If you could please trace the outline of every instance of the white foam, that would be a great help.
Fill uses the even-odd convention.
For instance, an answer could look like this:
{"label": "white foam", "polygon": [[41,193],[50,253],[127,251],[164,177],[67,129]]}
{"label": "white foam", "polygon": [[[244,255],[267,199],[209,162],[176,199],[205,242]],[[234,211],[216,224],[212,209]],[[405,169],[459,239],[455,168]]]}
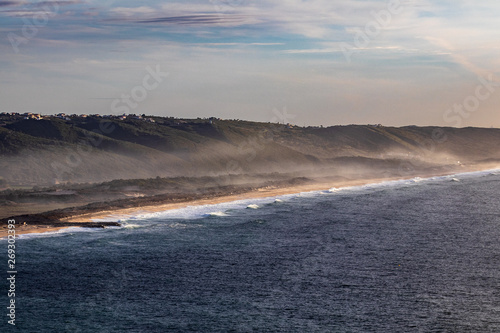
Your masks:
{"label": "white foam", "polygon": [[133,229],[146,227],[147,225],[130,224],[123,224],[122,227],[126,229]]}
{"label": "white foam", "polygon": [[252,209],[258,209],[259,207],[259,206],[255,204],[251,204],[249,205],[245,208]]}
{"label": "white foam", "polygon": [[29,239],[36,238],[55,237],[68,235],[75,233],[86,233],[102,231],[102,228],[96,228],[74,227],[67,227],[69,228],[64,228],[56,231],[52,231],[39,233],[30,233],[18,235],[15,237],[18,239]]}
{"label": "white foam", "polygon": [[267,204],[273,203],[278,197],[264,197],[266,198],[246,199],[229,202],[214,204],[200,205],[162,211],[137,215],[133,220],[158,219],[196,219],[213,216],[219,216],[219,217],[232,215],[232,211],[241,210],[253,205],[260,207]]}
{"label": "white foam", "polygon": [[410,179],[395,180],[385,181],[377,183],[373,183],[364,185],[337,188],[333,187],[327,191],[320,192],[323,194],[327,194],[336,193],[344,191],[367,190],[387,188],[412,185],[417,185],[431,181],[449,181],[460,182],[460,179],[463,178],[492,175],[500,174],[500,169],[493,169],[495,170],[478,171],[461,173],[441,176],[437,176],[426,178],[417,177]]}
{"label": "white foam", "polygon": [[376,188],[395,187],[409,185],[418,184],[425,181],[427,179],[423,179],[419,177],[414,177],[416,178],[397,180],[385,181],[378,183],[369,184],[361,186],[363,188]]}
{"label": "white foam", "polygon": [[220,211],[216,211],[218,212],[213,212],[205,214],[205,216],[210,217],[221,217],[228,216],[228,214],[225,214],[227,213]]}

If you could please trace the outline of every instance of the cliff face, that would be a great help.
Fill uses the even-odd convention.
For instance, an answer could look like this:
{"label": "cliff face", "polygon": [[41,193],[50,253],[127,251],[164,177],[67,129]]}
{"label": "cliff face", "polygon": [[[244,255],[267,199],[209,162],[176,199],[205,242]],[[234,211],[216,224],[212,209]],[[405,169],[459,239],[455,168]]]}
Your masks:
{"label": "cliff face", "polygon": [[438,165],[458,163],[475,163],[486,160],[495,161],[500,159],[500,129],[470,128],[404,127],[399,128],[376,126],[337,126],[325,128],[297,127],[276,124],[214,119],[202,119],[190,120],[156,117],[146,119],[127,119],[75,116],[62,118],[48,117],[42,120],[26,119],[22,116],[0,115],[0,175],[8,184],[27,185],[43,185],[61,182],[98,182],[116,179],[161,177],[178,175],[195,176],[246,173],[283,172],[310,172],[338,167],[350,168],[353,164],[367,166],[389,161],[404,161],[413,165]]}

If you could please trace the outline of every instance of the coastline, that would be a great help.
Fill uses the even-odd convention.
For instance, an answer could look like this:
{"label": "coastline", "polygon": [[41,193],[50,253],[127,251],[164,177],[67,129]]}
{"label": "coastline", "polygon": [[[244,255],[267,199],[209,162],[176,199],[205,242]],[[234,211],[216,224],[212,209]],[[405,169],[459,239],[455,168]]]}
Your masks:
{"label": "coastline", "polygon": [[[418,177],[424,179],[443,176],[451,176],[471,172],[477,172],[495,170],[491,168],[464,168],[464,169],[445,172],[415,173],[410,177],[392,177],[320,182],[301,185],[273,188],[263,188],[238,194],[224,194],[207,198],[140,206],[128,208],[120,208],[109,210],[103,210],[82,214],[74,215],[60,219],[59,223],[64,224],[72,224],[63,226],[49,225],[51,226],[34,224],[28,225],[16,225],[16,235],[50,232],[56,232],[71,227],[86,226],[86,224],[93,224],[93,221],[97,219],[101,220],[114,221],[136,215],[154,213],[193,206],[217,204],[249,199],[257,199],[308,192],[325,191],[334,188],[342,188],[375,184],[392,181],[405,180],[410,180]],[[0,239],[7,237],[7,228],[0,229]],[[92,227],[104,227],[95,225]]]}
{"label": "coastline", "polygon": [[[64,225],[59,226],[51,225],[29,224],[17,224],[18,220],[16,223],[15,233],[16,237],[19,235],[44,233],[51,232],[56,232],[64,229],[77,227],[80,228],[84,227],[89,228],[105,228],[107,224],[107,226],[119,226],[119,224],[117,223],[103,222],[105,223],[97,223],[85,221],[80,222],[68,223],[60,223]],[[7,238],[8,234],[8,230],[5,226],[0,229],[0,239]]]}
{"label": "coastline", "polygon": [[92,213],[73,216],[62,220],[66,222],[82,222],[95,219],[114,219],[117,217],[124,217],[142,214],[152,213],[176,209],[180,209],[192,206],[196,206],[217,204],[249,199],[258,199],[283,195],[294,194],[305,192],[309,192],[327,190],[333,187],[340,187],[360,186],[385,181],[396,180],[394,179],[375,179],[368,181],[351,181],[339,183],[339,182],[303,185],[280,188],[266,189],[262,189],[235,195],[225,195],[217,197],[174,203],[169,203],[114,210],[94,212]]}
{"label": "coastline", "polygon": [[[104,219],[115,220],[135,215],[153,213],[176,209],[180,209],[192,206],[197,206],[224,203],[248,199],[255,199],[307,192],[320,191],[327,190],[333,187],[339,188],[380,183],[378,182],[404,179],[399,177],[382,178],[322,183],[317,183],[279,188],[263,189],[237,194],[231,194],[202,199],[189,200],[181,202],[167,203],[162,204],[141,206],[130,208],[124,208],[99,211],[71,216],[60,220],[60,222],[68,222],[74,224],[83,224],[96,219]],[[56,232],[76,225],[59,227],[55,226],[32,225],[16,225],[16,235],[50,232]],[[7,228],[0,230],[0,239],[7,237]]]}
{"label": "coastline", "polygon": [[160,204],[121,209],[100,211],[86,214],[72,216],[60,221],[69,222],[84,222],[96,219],[105,219],[110,221],[114,221],[118,218],[124,218],[141,214],[155,213],[165,211],[176,209],[180,209],[193,206],[210,205],[250,199],[257,199],[309,192],[326,191],[332,188],[338,188],[336,189],[351,187],[369,185],[392,181],[409,180],[416,178],[420,178],[424,179],[443,176],[450,176],[472,172],[483,172],[496,169],[470,168],[472,169],[454,170],[458,172],[444,172],[415,174],[408,178],[399,176],[382,178],[377,178],[324,182],[320,182],[309,184],[267,189],[261,189],[234,195],[226,195],[205,199],[199,199],[182,202]]}

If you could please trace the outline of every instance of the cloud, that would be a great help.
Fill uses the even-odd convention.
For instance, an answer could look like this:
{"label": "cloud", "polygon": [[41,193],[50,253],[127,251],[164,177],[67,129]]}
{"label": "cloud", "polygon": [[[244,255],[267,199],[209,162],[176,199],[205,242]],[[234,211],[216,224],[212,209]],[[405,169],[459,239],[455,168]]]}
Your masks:
{"label": "cloud", "polygon": [[284,53],[291,54],[313,54],[332,53],[336,53],[341,52],[341,48],[326,48],[316,49],[312,48],[314,49],[293,49],[281,51]]}
{"label": "cloud", "polygon": [[81,0],[69,0],[67,1],[44,1],[33,3],[32,4],[32,5],[40,7],[49,5],[66,6],[70,5],[81,4],[85,3],[85,1]]}
{"label": "cloud", "polygon": [[0,7],[4,7],[11,6],[19,5],[20,3],[21,2],[13,1],[0,1]]}
{"label": "cloud", "polygon": [[0,10],[0,15],[15,17],[22,17],[39,15],[48,14],[54,14],[58,13],[61,6],[66,6],[82,4],[85,2],[83,1],[77,0],[69,1],[45,1],[39,2],[11,1],[6,1],[0,2],[0,7],[18,7],[12,9],[4,10]]}
{"label": "cloud", "polygon": [[157,17],[144,20],[139,20],[135,22],[140,23],[153,23],[168,24],[191,25],[200,25],[223,24],[234,24],[238,25],[248,20],[244,16],[234,15],[201,14],[196,15],[175,16],[171,17]]}
{"label": "cloud", "polygon": [[230,42],[226,43],[197,43],[193,45],[210,46],[248,46],[246,45],[255,46],[274,46],[285,45],[285,43],[276,43],[278,42],[272,43],[251,43],[233,42]]}
{"label": "cloud", "polygon": [[432,43],[447,51],[447,53],[455,63],[460,64],[464,68],[474,74],[481,77],[488,77],[493,74],[493,77],[496,82],[500,82],[500,78],[493,72],[491,68],[487,69],[475,63],[465,54],[459,50],[458,50],[448,41],[441,38],[427,36],[426,39]]}
{"label": "cloud", "polygon": [[151,7],[146,6],[142,6],[140,7],[136,7],[132,8],[126,7],[119,7],[111,9],[110,12],[117,15],[127,17],[135,16],[136,15],[153,14],[157,12],[157,10]]}

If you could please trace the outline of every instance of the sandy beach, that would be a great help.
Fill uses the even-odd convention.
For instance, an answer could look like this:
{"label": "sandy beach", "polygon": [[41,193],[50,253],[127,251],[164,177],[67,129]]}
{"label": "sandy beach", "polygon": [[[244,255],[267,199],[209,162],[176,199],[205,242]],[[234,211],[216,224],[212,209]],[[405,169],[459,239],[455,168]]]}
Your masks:
{"label": "sandy beach", "polygon": [[[413,175],[413,177],[396,177],[329,182],[319,182],[311,184],[278,188],[264,188],[249,192],[233,195],[223,195],[204,199],[154,205],[147,205],[130,208],[98,211],[85,214],[71,216],[60,220],[60,222],[83,223],[87,223],[96,219],[110,221],[117,221],[124,218],[141,214],[153,213],[192,206],[216,204],[240,200],[261,198],[315,191],[324,191],[333,188],[339,188],[364,185],[399,180],[412,179],[416,177],[427,178],[438,176],[443,176],[456,174],[456,172],[441,173],[443,172],[420,175]],[[16,225],[16,235],[32,233],[52,232],[67,228],[67,226],[63,227],[39,225],[25,225],[20,221],[16,221],[20,225]],[[468,168],[460,170],[460,172],[468,172],[488,170],[489,169],[483,169]],[[0,231],[0,237],[3,238],[7,236],[7,229],[3,227]]]}
{"label": "sandy beach", "polygon": [[391,179],[378,179],[370,181],[355,181],[339,183],[330,183],[305,185],[283,188],[276,188],[262,189],[252,192],[236,195],[230,195],[217,197],[206,199],[189,201],[177,203],[170,203],[158,205],[146,206],[124,209],[104,211],[74,216],[62,221],[71,222],[82,222],[97,219],[104,219],[115,220],[121,217],[130,216],[147,213],[151,213],[183,208],[190,206],[209,205],[247,199],[271,197],[290,194],[294,194],[304,192],[318,191],[327,190],[333,187],[344,187],[365,185],[371,183],[377,183],[382,181],[393,180]]}
{"label": "sandy beach", "polygon": [[[169,203],[157,205],[145,206],[123,209],[95,212],[87,214],[73,216],[69,218],[60,220],[67,222],[84,222],[96,219],[114,221],[124,217],[184,208],[191,206],[207,205],[223,203],[241,200],[271,197],[283,195],[296,194],[305,192],[324,191],[334,188],[342,188],[356,186],[360,186],[390,181],[405,180],[409,180],[418,177],[424,179],[439,176],[448,176],[456,174],[458,172],[448,172],[446,173],[440,172],[438,173],[429,173],[406,178],[404,177],[392,177],[329,182],[319,182],[312,184],[279,188],[267,188],[241,194],[237,195],[227,195],[200,200],[195,200],[177,203]],[[485,171],[489,169],[477,168],[463,168],[459,173],[481,171]]]}
{"label": "sandy beach", "polygon": [[[394,177],[394,178],[363,180],[358,180],[338,182],[320,183],[280,188],[267,188],[236,195],[227,195],[198,200],[192,200],[190,201],[143,206],[131,208],[101,211],[72,216],[68,218],[61,219],[61,222],[84,223],[97,219],[102,220],[116,221],[122,218],[135,215],[151,213],[183,208],[190,206],[216,204],[254,198],[261,198],[305,192],[328,190],[334,187],[338,188],[363,185],[385,181],[403,179]],[[58,227],[39,225],[25,225],[20,221],[16,221],[16,231],[16,235],[33,233],[52,232],[67,228],[68,227]],[[0,231],[0,238],[7,237],[7,230],[5,226]]]}

